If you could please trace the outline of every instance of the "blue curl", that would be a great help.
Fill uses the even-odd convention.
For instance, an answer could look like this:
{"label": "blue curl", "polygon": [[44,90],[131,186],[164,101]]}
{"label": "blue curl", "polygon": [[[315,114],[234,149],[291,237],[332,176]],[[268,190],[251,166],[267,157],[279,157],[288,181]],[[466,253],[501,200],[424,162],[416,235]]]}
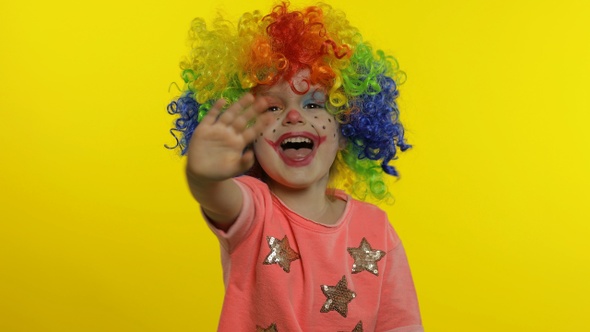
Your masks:
{"label": "blue curl", "polygon": [[[175,128],[171,129],[170,132],[176,140],[176,145],[172,146],[165,145],[166,148],[171,149],[179,147],[182,155],[186,154],[190,140],[195,129],[199,123],[201,110],[203,105],[197,102],[194,97],[194,92],[188,91],[176,100],[171,102],[167,107],[168,114],[174,115],[176,114],[179,116],[174,123]],[[182,133],[180,140],[174,133],[174,131]]]}
{"label": "blue curl", "polygon": [[377,78],[378,86],[368,93],[363,94],[351,100],[350,104],[356,111],[350,114],[349,120],[341,126],[342,135],[351,143],[350,148],[358,159],[368,159],[381,162],[381,167],[385,173],[394,176],[398,176],[397,170],[392,166],[388,165],[390,161],[396,159],[397,146],[403,152],[412,146],[404,142],[404,128],[398,120],[399,110],[395,100],[399,94],[395,81],[390,77],[380,73]]}

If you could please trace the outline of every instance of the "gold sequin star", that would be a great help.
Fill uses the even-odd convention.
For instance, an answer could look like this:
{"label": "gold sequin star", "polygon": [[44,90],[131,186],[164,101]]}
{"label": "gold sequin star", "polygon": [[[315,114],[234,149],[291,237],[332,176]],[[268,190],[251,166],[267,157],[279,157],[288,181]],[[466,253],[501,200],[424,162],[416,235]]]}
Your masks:
{"label": "gold sequin star", "polygon": [[[363,332],[362,321],[359,321],[355,327],[352,331],[353,332]],[[340,331],[337,332],[347,332],[349,331],[345,331],[340,330]]]}
{"label": "gold sequin star", "polygon": [[362,238],[359,248],[347,248],[349,254],[353,257],[354,261],[352,268],[352,273],[359,273],[365,270],[377,276],[378,274],[378,268],[377,263],[385,254],[385,252],[378,250],[372,250],[370,245],[366,238]]}
{"label": "gold sequin star", "polygon": [[344,275],[341,280],[334,286],[321,285],[321,289],[324,294],[327,298],[326,302],[321,308],[320,312],[325,313],[334,310],[341,314],[343,317],[347,317],[348,307],[348,303],[352,301],[356,297],[355,293],[347,288],[347,281]]}
{"label": "gold sequin star", "polygon": [[256,332],[278,332],[278,330],[275,323],[272,323],[268,328],[264,328],[257,325],[257,329]]}
{"label": "gold sequin star", "polygon": [[271,251],[265,259],[263,263],[267,265],[273,264],[277,264],[281,266],[286,273],[290,272],[290,266],[291,262],[300,258],[299,254],[292,249],[289,244],[288,238],[285,235],[281,241],[271,236],[267,236],[267,241]]}
{"label": "gold sequin star", "polygon": [[362,321],[358,321],[360,322],[357,324],[352,332],[363,332]]}

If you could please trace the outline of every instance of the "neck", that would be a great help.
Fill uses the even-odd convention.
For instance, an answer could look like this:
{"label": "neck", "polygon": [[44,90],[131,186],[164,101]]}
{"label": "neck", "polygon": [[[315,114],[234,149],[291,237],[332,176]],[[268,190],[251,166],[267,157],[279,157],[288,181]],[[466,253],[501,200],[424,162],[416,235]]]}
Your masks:
{"label": "neck", "polygon": [[321,181],[315,185],[301,189],[285,187],[271,180],[268,184],[271,191],[289,208],[300,215],[308,219],[325,224],[335,224],[341,215],[340,211],[344,203],[336,204],[334,200],[327,196],[326,193],[328,179],[326,177],[325,181]]}

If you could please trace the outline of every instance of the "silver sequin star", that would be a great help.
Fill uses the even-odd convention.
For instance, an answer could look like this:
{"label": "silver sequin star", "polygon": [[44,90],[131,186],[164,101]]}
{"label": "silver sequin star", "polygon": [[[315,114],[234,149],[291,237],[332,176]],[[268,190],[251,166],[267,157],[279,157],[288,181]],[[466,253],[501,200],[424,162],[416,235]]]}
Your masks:
{"label": "silver sequin star", "polygon": [[272,323],[268,328],[264,328],[257,325],[257,329],[256,332],[278,332],[278,330],[275,323]]}
{"label": "silver sequin star", "polygon": [[279,264],[286,273],[290,272],[290,266],[291,262],[300,258],[299,254],[292,249],[289,244],[288,238],[285,235],[281,241],[271,236],[267,236],[267,241],[271,251],[265,259],[263,263],[267,265],[274,264]]}
{"label": "silver sequin star", "polygon": [[385,252],[380,250],[372,250],[370,245],[366,238],[362,238],[359,248],[347,248],[349,254],[353,257],[354,261],[352,268],[352,273],[359,273],[365,270],[377,276],[378,274],[378,268],[377,263],[385,254]]}
{"label": "silver sequin star", "polygon": [[341,280],[334,286],[321,285],[321,289],[324,294],[327,298],[326,302],[321,308],[320,312],[325,313],[334,310],[341,314],[343,317],[347,317],[348,307],[348,303],[352,301],[356,297],[355,293],[347,288],[347,281],[344,275]]}

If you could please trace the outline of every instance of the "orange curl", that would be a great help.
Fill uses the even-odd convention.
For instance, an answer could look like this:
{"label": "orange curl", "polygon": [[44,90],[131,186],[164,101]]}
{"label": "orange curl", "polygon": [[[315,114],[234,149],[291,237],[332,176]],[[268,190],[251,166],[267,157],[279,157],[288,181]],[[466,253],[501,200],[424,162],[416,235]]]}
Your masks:
{"label": "orange curl", "polygon": [[[269,85],[275,84],[281,78],[290,82],[295,74],[301,70],[306,69],[310,71],[309,85],[319,84],[328,88],[332,86],[337,75],[333,67],[335,60],[351,57],[352,52],[348,45],[338,44],[328,33],[323,23],[324,18],[322,8],[313,6],[301,11],[288,12],[288,4],[284,3],[275,7],[270,14],[264,17],[261,23],[265,26],[266,36],[260,36],[252,45],[249,60],[245,71],[249,73],[250,79],[258,84]],[[304,93],[307,91],[295,91],[299,93]],[[340,66],[335,66],[338,70]]]}

